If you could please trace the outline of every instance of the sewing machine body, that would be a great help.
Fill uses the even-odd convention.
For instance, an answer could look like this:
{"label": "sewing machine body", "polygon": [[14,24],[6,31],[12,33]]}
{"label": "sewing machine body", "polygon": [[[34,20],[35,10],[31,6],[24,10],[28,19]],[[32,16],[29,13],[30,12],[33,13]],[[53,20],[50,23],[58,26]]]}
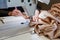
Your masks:
{"label": "sewing machine body", "polygon": [[8,8],[13,7],[17,7],[22,6],[26,12],[27,12],[29,16],[32,16],[34,13],[36,8],[37,0],[0,0],[0,9]]}

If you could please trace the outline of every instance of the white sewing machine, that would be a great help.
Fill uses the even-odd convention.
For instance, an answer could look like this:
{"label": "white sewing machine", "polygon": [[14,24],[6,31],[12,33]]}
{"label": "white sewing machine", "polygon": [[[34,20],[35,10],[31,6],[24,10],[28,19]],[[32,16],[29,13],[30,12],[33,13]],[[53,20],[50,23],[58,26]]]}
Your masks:
{"label": "white sewing machine", "polygon": [[0,0],[0,9],[2,9],[12,7],[17,7],[21,6],[25,9],[24,10],[28,12],[28,15],[31,15],[29,16],[33,15],[36,8],[37,0],[16,0],[18,1],[14,0]]}
{"label": "white sewing machine", "polygon": [[[25,22],[21,22],[22,20],[16,22],[15,21],[13,22],[11,21],[11,22],[7,22],[6,20],[9,20],[9,18],[12,19],[12,17],[0,17],[0,39],[4,39],[4,38],[11,37],[11,36],[14,36],[18,34],[21,34],[27,32],[31,28],[29,27],[29,21],[27,25],[25,20]],[[32,16],[34,13],[36,8],[37,0],[0,0],[0,9],[9,8],[9,7],[18,7],[18,6],[22,6],[24,9],[28,13],[29,16]],[[15,17],[13,17],[14,19]],[[5,21],[5,23],[3,21]],[[1,20],[1,19],[3,19]],[[4,19],[6,19],[4,20]],[[3,21],[2,21],[3,20]]]}

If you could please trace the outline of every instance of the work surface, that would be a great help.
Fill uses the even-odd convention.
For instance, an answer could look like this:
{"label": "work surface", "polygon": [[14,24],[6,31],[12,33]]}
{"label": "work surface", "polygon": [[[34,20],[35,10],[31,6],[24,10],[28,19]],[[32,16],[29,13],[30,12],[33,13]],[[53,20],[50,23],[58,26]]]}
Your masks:
{"label": "work surface", "polygon": [[[4,17],[1,19],[0,17],[0,40],[3,39],[9,38],[13,36],[15,36],[19,34],[21,35],[22,34],[28,32],[30,28],[29,25],[28,21],[23,18],[19,17],[18,18],[17,20],[16,17]],[[3,24],[1,21],[1,20],[4,22]]]}
{"label": "work surface", "polygon": [[40,37],[36,34],[26,33],[27,34],[20,35],[13,37],[6,39],[4,40],[50,40],[46,38],[47,37],[41,36]]}

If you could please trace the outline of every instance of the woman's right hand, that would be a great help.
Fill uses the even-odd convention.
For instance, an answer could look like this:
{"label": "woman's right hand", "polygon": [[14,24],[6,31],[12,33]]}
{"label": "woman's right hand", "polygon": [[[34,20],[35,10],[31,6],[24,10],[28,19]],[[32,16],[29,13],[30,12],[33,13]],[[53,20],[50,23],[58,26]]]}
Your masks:
{"label": "woman's right hand", "polygon": [[36,9],[35,14],[33,17],[33,21],[37,21],[38,19],[39,13],[41,13],[37,10]]}
{"label": "woman's right hand", "polygon": [[33,20],[34,22],[38,20],[38,16],[33,16]]}

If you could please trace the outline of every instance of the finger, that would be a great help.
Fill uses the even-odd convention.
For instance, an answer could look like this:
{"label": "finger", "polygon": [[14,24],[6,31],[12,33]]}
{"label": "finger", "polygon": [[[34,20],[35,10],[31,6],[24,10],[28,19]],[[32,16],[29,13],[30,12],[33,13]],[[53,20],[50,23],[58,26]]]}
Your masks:
{"label": "finger", "polygon": [[35,21],[35,17],[33,17],[33,21]]}

